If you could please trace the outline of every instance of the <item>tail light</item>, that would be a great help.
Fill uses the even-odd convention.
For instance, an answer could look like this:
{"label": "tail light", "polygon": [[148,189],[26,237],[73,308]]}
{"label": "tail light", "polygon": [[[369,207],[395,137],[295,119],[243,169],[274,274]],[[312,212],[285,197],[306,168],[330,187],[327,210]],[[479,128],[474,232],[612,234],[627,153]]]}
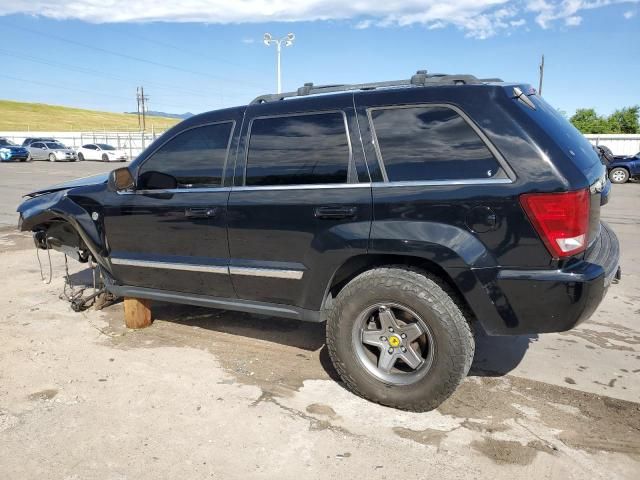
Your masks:
{"label": "tail light", "polygon": [[588,189],[578,191],[558,193],[534,193],[521,195],[520,202],[533,225],[554,258],[561,258],[577,254],[585,250],[588,239],[590,198]]}

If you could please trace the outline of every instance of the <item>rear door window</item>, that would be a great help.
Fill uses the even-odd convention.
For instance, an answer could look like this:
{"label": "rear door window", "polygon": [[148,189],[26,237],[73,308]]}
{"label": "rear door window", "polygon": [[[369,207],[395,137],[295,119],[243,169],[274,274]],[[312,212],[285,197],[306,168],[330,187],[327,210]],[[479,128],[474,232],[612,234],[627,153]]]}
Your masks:
{"label": "rear door window", "polygon": [[405,107],[374,109],[369,111],[372,128],[375,136],[378,155],[389,181],[450,181],[506,178],[506,174],[490,150],[474,129],[458,112],[446,106],[415,106]]}
{"label": "rear door window", "polygon": [[263,118],[257,118],[252,122],[248,147],[245,182],[246,186],[326,184],[347,183],[350,158],[350,147],[343,112],[327,112]]}

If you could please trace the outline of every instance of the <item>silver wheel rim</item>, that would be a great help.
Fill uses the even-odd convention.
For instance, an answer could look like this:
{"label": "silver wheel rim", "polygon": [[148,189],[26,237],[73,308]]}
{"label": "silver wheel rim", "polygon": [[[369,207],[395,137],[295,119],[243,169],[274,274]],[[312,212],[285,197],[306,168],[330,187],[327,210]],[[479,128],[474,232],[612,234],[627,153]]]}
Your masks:
{"label": "silver wheel rim", "polygon": [[426,323],[417,313],[405,306],[391,302],[381,302],[366,308],[357,318],[352,331],[352,341],[358,360],[371,375],[386,383],[397,385],[409,385],[415,383],[424,377],[432,367],[435,355],[436,346],[432,332]]}
{"label": "silver wheel rim", "polygon": [[618,170],[614,172],[612,176],[614,180],[614,181],[619,182],[624,181],[624,180],[626,177],[625,173],[619,170]]}

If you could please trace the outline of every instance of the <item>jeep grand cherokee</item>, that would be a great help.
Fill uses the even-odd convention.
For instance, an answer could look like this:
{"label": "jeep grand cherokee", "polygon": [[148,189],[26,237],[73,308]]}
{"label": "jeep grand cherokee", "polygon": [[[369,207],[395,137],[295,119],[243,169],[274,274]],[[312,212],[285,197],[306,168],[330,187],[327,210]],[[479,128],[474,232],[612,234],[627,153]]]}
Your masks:
{"label": "jeep grand cherokee", "polygon": [[74,251],[81,261],[90,255],[100,267],[108,290],[116,295],[197,305],[326,323],[328,351],[339,374],[351,391],[382,404],[419,411],[433,409],[446,399],[468,373],[474,353],[474,329],[478,324],[491,335],[557,332],[572,328],[591,316],[619,271],[617,236],[599,218],[610,191],[605,167],[584,137],[527,85],[463,75],[430,75],[421,70],[409,80],[358,85],[302,86],[297,92],[261,96],[246,106],[209,112],[189,118],[165,133],[130,165],[110,173],[32,192],[19,208],[21,229],[33,231],[39,247]]}

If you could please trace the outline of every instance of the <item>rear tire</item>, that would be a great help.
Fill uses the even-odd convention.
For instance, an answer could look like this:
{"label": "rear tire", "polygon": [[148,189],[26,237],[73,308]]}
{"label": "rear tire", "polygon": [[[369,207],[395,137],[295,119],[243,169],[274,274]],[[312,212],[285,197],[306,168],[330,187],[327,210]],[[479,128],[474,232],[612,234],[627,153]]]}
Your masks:
{"label": "rear tire", "polygon": [[629,179],[629,172],[625,168],[617,167],[612,169],[609,173],[609,177],[611,182],[617,184],[621,184],[626,183]]}
{"label": "rear tire", "polygon": [[78,153],[78,161],[84,161],[85,159],[84,160],[84,155],[82,153]]}
{"label": "rear tire", "polygon": [[[475,344],[470,326],[457,302],[455,293],[438,277],[402,266],[392,266],[373,269],[361,274],[344,287],[337,297],[327,319],[327,346],[334,366],[348,388],[362,397],[387,406],[414,411],[427,411],[436,408],[453,393],[469,371],[474,354]],[[420,334],[414,342],[410,340]]]}
{"label": "rear tire", "polygon": [[52,153],[50,153],[48,158],[50,162],[55,162],[56,160],[56,156]]}

